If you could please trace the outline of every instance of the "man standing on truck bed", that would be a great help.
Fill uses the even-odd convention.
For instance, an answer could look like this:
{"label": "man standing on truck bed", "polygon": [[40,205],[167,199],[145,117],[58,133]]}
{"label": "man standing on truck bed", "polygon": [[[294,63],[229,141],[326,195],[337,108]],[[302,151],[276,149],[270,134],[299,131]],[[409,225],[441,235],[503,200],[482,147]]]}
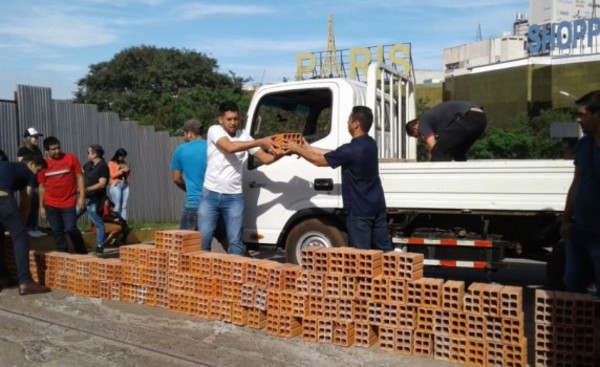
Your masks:
{"label": "man standing on truck bed", "polygon": [[595,281],[597,293],[600,297],[600,230],[598,226],[600,222],[600,90],[596,90],[585,95],[575,102],[577,107],[577,120],[585,136],[578,141],[576,148],[574,177],[567,196],[561,229],[561,236],[567,240],[566,245],[565,286],[568,291],[586,293],[588,285]]}
{"label": "man standing on truck bed", "polygon": [[418,118],[406,123],[406,131],[409,136],[422,140],[429,149],[429,161],[466,161],[466,153],[475,142],[483,133],[487,125],[487,117],[481,108],[470,102],[462,101],[448,101],[437,105],[426,112]]}
{"label": "man standing on truck bed", "polygon": [[343,145],[332,151],[313,147],[307,144],[302,145],[292,142],[284,142],[281,147],[291,153],[296,153],[317,166],[329,166],[333,168],[342,167],[342,194],[344,210],[346,215],[346,227],[349,245],[359,249],[377,249],[390,252],[392,249],[387,228],[385,198],[379,174],[378,157],[378,150],[375,140],[367,134],[373,124],[373,115],[370,108],[363,106],[354,106],[348,120],[348,130],[352,138],[351,142]]}
{"label": "man standing on truck bed", "polygon": [[245,255],[245,246],[242,240],[244,200],[242,190],[242,178],[243,164],[246,160],[246,150],[264,164],[269,164],[280,158],[266,152],[274,152],[275,147],[270,137],[255,140],[249,135],[238,129],[240,120],[240,112],[238,106],[233,102],[224,102],[219,107],[218,125],[214,125],[209,128],[207,135],[207,166],[198,214],[198,227],[202,235],[202,251],[209,251],[219,218],[224,221],[229,254]]}

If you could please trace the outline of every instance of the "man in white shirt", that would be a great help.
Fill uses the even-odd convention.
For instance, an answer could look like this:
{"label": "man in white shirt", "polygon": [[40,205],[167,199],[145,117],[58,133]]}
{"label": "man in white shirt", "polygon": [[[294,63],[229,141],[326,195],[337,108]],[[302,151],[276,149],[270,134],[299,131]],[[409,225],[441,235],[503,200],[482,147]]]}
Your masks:
{"label": "man in white shirt", "polygon": [[245,246],[242,241],[244,200],[242,190],[242,177],[243,165],[246,160],[248,152],[264,164],[270,164],[281,157],[272,154],[275,148],[270,137],[255,140],[249,135],[238,129],[240,121],[240,112],[238,106],[233,102],[224,102],[219,107],[218,125],[214,125],[209,128],[207,135],[207,166],[204,184],[198,214],[198,227],[202,234],[202,251],[210,251],[218,219],[222,216],[225,226],[229,254],[245,255]]}

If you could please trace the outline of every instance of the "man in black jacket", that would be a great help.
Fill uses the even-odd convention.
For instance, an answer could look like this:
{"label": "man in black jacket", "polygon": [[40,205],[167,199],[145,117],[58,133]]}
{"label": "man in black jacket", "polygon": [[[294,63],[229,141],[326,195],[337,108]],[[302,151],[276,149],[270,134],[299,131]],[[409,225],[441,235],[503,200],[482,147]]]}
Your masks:
{"label": "man in black jacket", "polygon": [[475,142],[484,132],[487,125],[487,118],[481,107],[467,101],[448,101],[440,104],[427,111],[420,117],[407,123],[406,131],[409,136],[417,138],[425,143],[429,151],[429,161],[466,161],[466,153]]}
{"label": "man in black jacket", "polygon": [[[50,289],[33,281],[29,270],[29,247],[27,233],[23,219],[28,217],[30,208],[31,194],[35,185],[37,173],[47,166],[43,158],[39,156],[27,155],[19,162],[0,161],[0,289],[7,286],[9,282],[6,261],[4,229],[8,230],[12,239],[15,259],[18,276],[19,291],[21,295],[49,292]],[[19,190],[21,194],[20,207],[13,195]]]}

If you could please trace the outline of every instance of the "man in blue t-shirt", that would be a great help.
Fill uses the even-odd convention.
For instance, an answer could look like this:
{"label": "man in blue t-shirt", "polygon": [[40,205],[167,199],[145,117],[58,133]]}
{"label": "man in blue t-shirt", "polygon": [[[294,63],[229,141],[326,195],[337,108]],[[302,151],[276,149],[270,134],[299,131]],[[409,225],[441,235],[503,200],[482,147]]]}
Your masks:
{"label": "man in blue t-shirt", "polygon": [[[50,289],[33,281],[30,273],[29,262],[29,248],[27,232],[24,220],[29,215],[31,196],[36,183],[36,176],[38,172],[47,166],[45,160],[40,156],[28,154],[23,156],[20,162],[14,162],[0,161],[0,290],[9,285],[8,272],[6,262],[4,229],[8,230],[12,239],[19,286],[19,291],[21,295],[49,292]],[[19,190],[21,194],[20,207],[13,195]]]}
{"label": "man in blue t-shirt", "polygon": [[197,120],[191,119],[186,121],[180,131],[183,135],[185,143],[177,147],[174,153],[171,165],[171,176],[174,183],[182,190],[186,193],[186,200],[180,222],[180,229],[194,230],[198,230],[198,211],[200,200],[200,196],[202,191],[207,163],[207,146],[206,141],[202,137],[202,124]]}
{"label": "man in blue t-shirt", "polygon": [[281,147],[291,153],[296,153],[317,166],[329,166],[333,168],[342,167],[342,194],[349,245],[361,249],[377,249],[390,252],[392,249],[387,228],[385,198],[379,174],[378,159],[378,150],[375,140],[367,134],[373,124],[373,115],[371,110],[364,106],[354,106],[348,120],[348,130],[352,137],[351,142],[343,145],[332,151],[313,147],[307,144],[301,145],[291,142],[284,142]]}
{"label": "man in blue t-shirt", "polygon": [[589,284],[595,282],[597,292],[600,297],[600,151],[600,90],[596,90],[585,95],[576,101],[577,111],[577,120],[585,136],[578,141],[576,148],[574,177],[567,196],[561,229],[561,236],[566,239],[565,286],[568,291],[586,293]]}

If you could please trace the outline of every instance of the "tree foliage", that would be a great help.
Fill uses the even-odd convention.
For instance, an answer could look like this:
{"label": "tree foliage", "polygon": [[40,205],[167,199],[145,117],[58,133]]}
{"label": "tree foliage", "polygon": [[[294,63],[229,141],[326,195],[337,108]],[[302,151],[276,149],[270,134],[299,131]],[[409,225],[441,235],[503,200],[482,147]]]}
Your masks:
{"label": "tree foliage", "polygon": [[218,65],[216,60],[201,53],[186,49],[160,48],[142,45],[125,49],[118,53],[109,61],[91,65],[88,74],[78,81],[78,89],[75,102],[97,104],[100,111],[112,111],[118,113],[121,118],[138,121],[142,124],[152,125],[158,130],[175,131],[186,119],[195,118],[209,124],[216,120],[218,104],[226,100],[239,102],[241,110],[249,105],[249,97],[242,92],[242,85],[249,80],[241,78],[230,72],[226,74],[218,72]]}
{"label": "tree foliage", "polygon": [[493,127],[489,128],[485,138],[476,142],[470,151],[469,156],[476,159],[554,159],[563,157],[563,152],[561,140],[550,137],[550,127],[552,123],[570,121],[572,117],[569,113],[557,110],[543,110],[538,116],[530,117],[523,113],[518,115],[511,123],[507,129],[502,129]]}

